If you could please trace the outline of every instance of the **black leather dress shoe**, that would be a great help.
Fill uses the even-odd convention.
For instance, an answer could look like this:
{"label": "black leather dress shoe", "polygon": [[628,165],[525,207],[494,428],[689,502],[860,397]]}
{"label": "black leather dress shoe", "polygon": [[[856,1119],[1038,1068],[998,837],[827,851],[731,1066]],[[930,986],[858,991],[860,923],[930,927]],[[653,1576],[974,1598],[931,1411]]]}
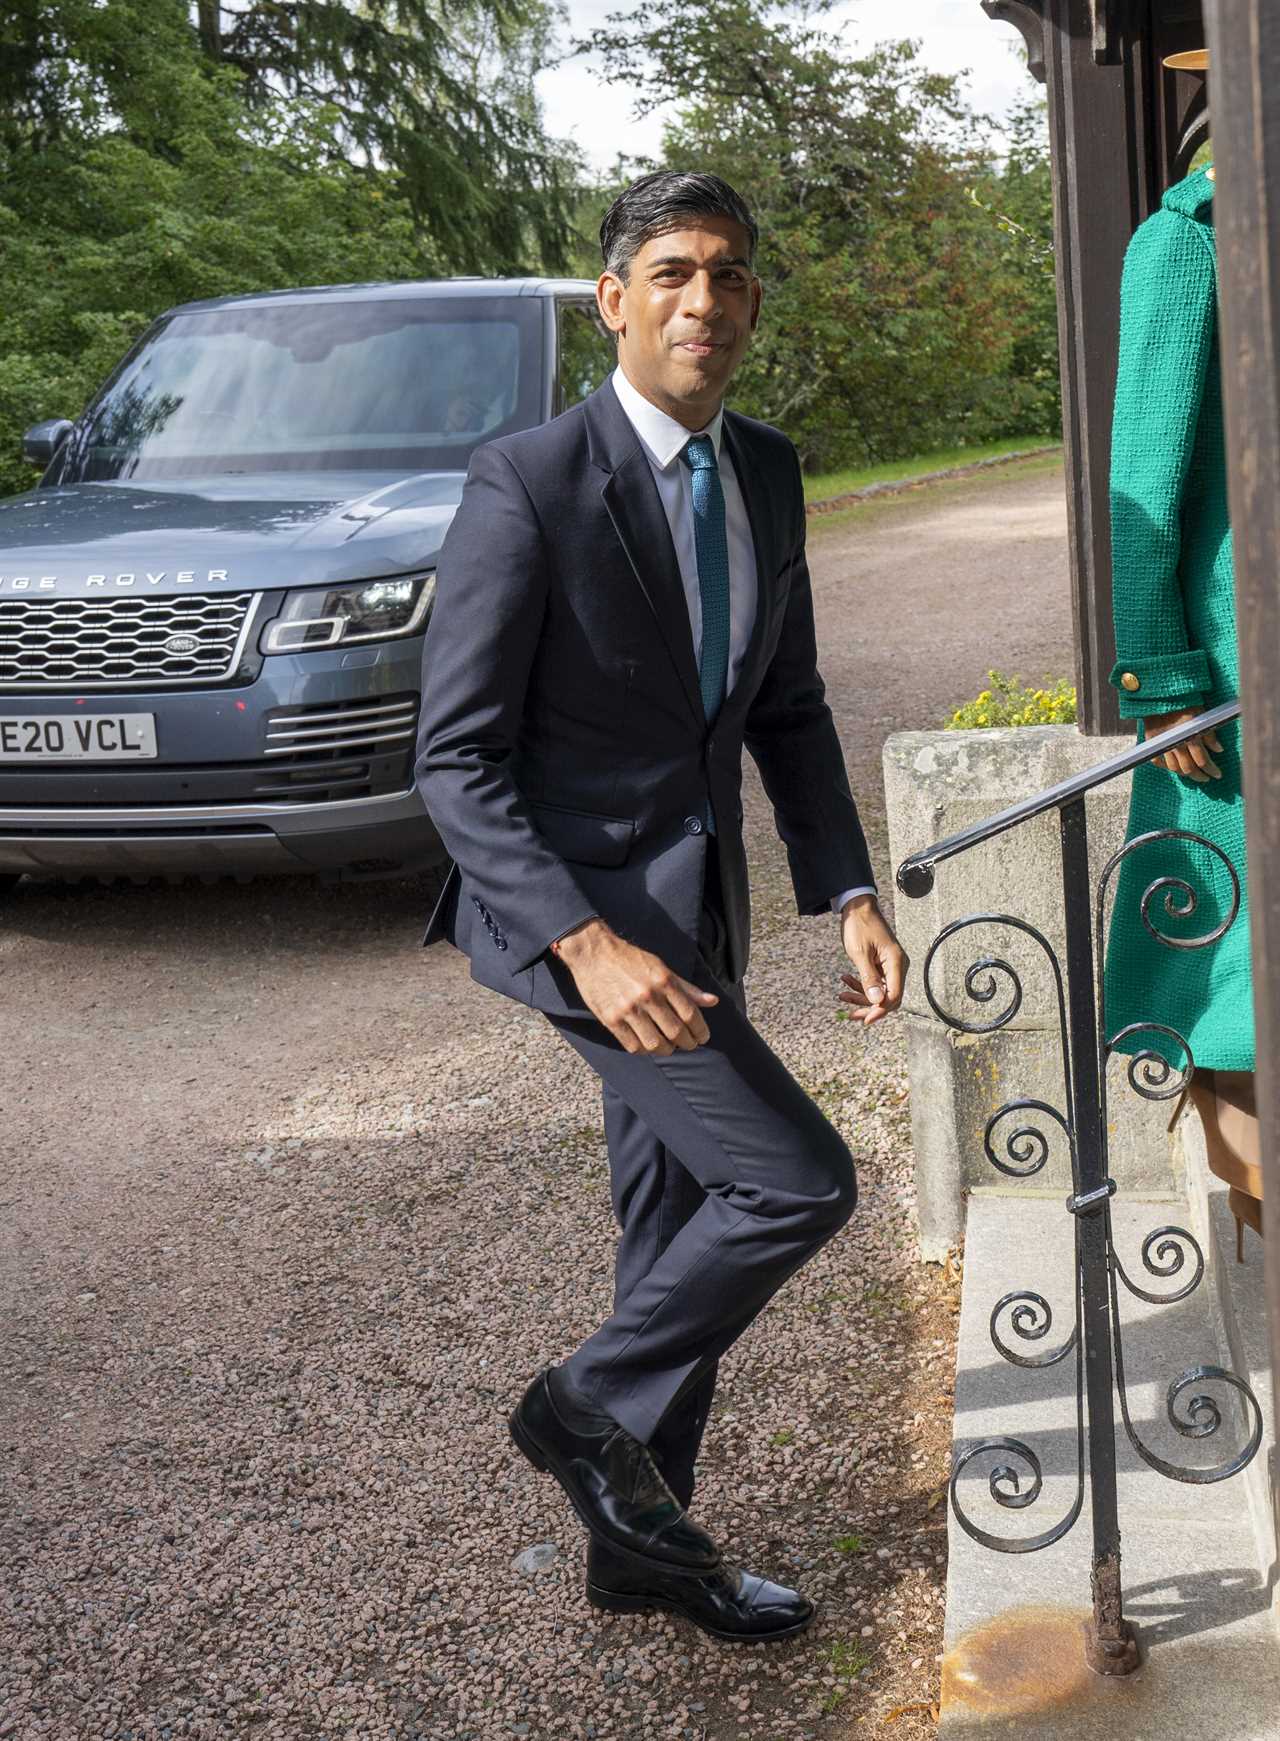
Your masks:
{"label": "black leather dress shoe", "polygon": [[616,1422],[601,1416],[599,1428],[588,1432],[567,1423],[557,1409],[544,1372],[535,1379],[508,1420],[513,1441],[535,1467],[554,1476],[565,1491],[581,1521],[593,1535],[640,1558],[650,1569],[675,1568],[698,1571],[716,1568],[721,1557],[714,1541],[688,1517],[661,1475],[648,1449]]}
{"label": "black leather dress shoe", "polygon": [[814,1618],[814,1605],[801,1594],[726,1563],[712,1571],[698,1573],[646,1567],[593,1539],[588,1548],[586,1592],[590,1601],[599,1608],[617,1612],[639,1612],[656,1608],[680,1615],[717,1638],[741,1642],[767,1642],[787,1638],[804,1630]]}

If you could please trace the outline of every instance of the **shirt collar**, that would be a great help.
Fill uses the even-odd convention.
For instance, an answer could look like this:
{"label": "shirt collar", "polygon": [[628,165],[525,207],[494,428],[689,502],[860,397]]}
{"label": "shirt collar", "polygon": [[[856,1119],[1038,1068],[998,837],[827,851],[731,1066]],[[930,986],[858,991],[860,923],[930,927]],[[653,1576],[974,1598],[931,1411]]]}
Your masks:
{"label": "shirt collar", "polygon": [[691,431],[669,416],[641,394],[629,380],[619,365],[613,373],[612,384],[623,410],[653,463],[661,470],[666,470],[677,460],[687,443],[696,433],[710,438],[718,461],[720,456],[723,416],[723,407],[719,408],[712,420],[701,431]]}

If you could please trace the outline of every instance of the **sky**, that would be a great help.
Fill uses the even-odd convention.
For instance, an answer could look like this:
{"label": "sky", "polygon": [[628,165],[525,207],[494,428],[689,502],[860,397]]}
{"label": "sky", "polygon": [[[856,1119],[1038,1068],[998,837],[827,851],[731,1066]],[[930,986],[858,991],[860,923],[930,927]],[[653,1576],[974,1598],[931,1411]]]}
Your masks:
{"label": "sky", "polygon": [[[866,51],[877,42],[909,36],[922,41],[922,57],[929,69],[949,73],[968,72],[967,93],[975,108],[999,117],[1031,82],[1024,66],[1010,50],[1022,42],[1014,26],[989,21],[977,0],[849,0],[826,16],[826,27],[840,30],[854,53]],[[658,151],[662,123],[658,114],[637,123],[624,88],[605,85],[590,60],[585,57],[540,74],[539,85],[547,127],[553,135],[575,139],[595,168],[608,169],[620,150],[634,156]],[[584,36],[613,12],[628,10],[624,0],[568,0],[571,36]]]}

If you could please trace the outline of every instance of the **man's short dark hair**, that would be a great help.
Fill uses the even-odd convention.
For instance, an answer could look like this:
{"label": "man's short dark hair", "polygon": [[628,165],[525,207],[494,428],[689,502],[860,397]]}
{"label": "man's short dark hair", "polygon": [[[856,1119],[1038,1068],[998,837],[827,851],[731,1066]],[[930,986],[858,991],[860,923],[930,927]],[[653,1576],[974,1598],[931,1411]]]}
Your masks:
{"label": "man's short dark hair", "polygon": [[637,179],[614,200],[601,222],[600,241],[605,269],[627,284],[634,255],[653,237],[681,227],[686,220],[716,216],[727,217],[740,224],[749,236],[748,260],[754,260],[759,230],[745,201],[728,183],[714,174],[659,171]]}

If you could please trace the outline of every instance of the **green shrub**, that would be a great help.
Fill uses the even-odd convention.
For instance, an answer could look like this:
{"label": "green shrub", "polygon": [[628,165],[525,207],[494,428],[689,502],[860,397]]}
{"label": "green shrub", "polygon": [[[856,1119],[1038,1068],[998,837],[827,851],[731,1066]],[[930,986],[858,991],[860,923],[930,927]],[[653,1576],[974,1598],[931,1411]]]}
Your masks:
{"label": "green shrub", "polygon": [[1075,723],[1077,716],[1076,687],[1065,678],[1052,682],[1046,678],[1044,688],[1024,686],[1020,677],[1008,677],[993,669],[989,674],[990,686],[975,699],[956,708],[944,728],[954,730],[1016,726]]}

